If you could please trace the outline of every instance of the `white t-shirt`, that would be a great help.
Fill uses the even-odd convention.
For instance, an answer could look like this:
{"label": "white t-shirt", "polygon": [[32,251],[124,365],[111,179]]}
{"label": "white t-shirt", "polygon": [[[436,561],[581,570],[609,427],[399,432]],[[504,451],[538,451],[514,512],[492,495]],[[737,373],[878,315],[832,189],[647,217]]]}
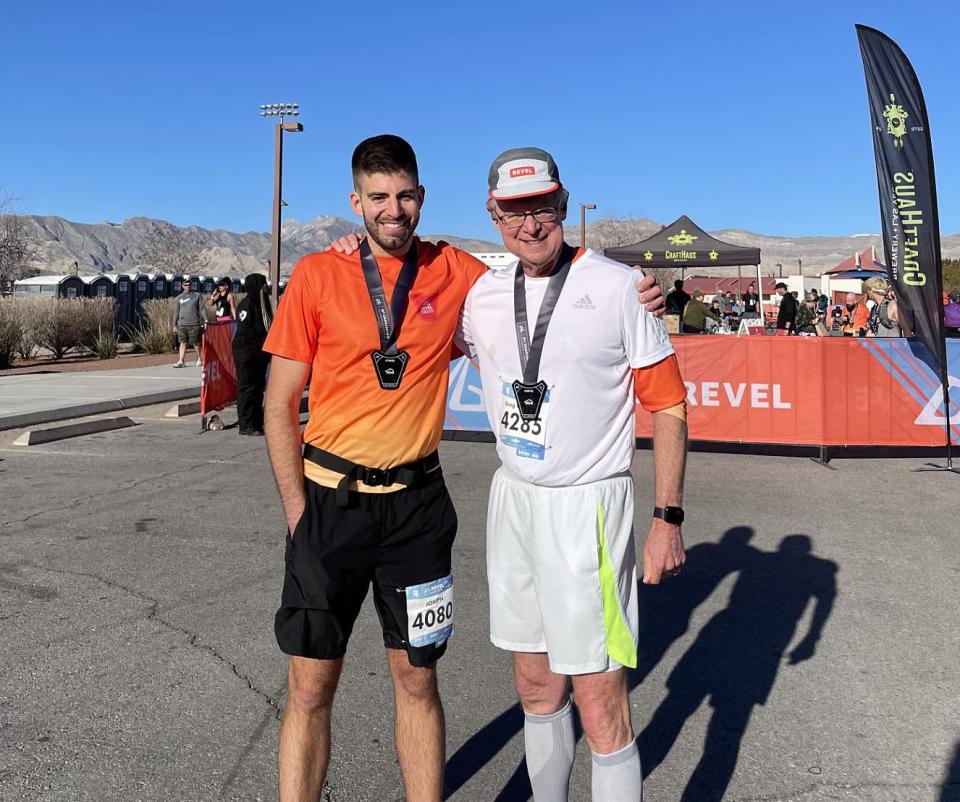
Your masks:
{"label": "white t-shirt", "polygon": [[[505,466],[526,481],[543,486],[571,486],[601,480],[629,470],[635,448],[635,410],[632,369],[652,365],[675,353],[663,324],[647,312],[637,298],[636,284],[643,275],[634,269],[587,250],[574,259],[547,330],[538,376],[549,388],[539,422],[522,422],[512,391],[512,381],[523,380],[514,317],[514,269],[490,272],[480,278],[467,295],[456,340],[462,351],[478,358],[486,411],[497,440],[498,455]],[[526,303],[531,340],[549,278],[525,278]]]}

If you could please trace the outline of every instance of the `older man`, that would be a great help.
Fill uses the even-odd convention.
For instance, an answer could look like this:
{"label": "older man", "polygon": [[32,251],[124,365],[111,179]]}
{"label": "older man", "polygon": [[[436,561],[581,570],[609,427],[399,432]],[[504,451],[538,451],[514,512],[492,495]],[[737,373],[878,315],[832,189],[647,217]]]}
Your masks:
{"label": "older man", "polygon": [[662,324],[647,313],[637,299],[638,272],[589,250],[576,250],[563,241],[568,195],[551,154],[537,148],[518,148],[503,152],[490,166],[488,209],[507,249],[520,259],[516,270],[486,273],[471,289],[464,306],[460,336],[461,347],[478,357],[488,418],[495,429],[501,463],[491,486],[487,527],[487,554],[492,643],[514,653],[515,683],[525,714],[526,761],[536,802],[566,800],[574,753],[572,691],[593,760],[593,800],[631,802],[642,799],[642,774],[631,721],[626,669],[636,666],[638,618],[633,522],[634,489],[630,472],[635,442],[635,400],[653,414],[657,499],[644,549],[643,582],[654,583],[679,571],[684,561],[681,499],[686,450],[686,393],[671,343]]}

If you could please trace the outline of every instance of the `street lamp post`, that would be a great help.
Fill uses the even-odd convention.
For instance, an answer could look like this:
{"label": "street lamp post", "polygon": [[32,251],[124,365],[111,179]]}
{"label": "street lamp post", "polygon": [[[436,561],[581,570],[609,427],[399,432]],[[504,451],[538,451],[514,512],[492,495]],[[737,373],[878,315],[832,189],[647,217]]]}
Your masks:
{"label": "street lamp post", "polygon": [[282,166],[283,132],[303,132],[303,125],[299,122],[284,122],[286,116],[295,117],[300,115],[298,103],[276,103],[260,105],[260,116],[280,118],[275,127],[275,167],[271,254],[269,270],[269,279],[272,285],[271,293],[274,311],[279,301],[280,281],[280,247],[281,207],[286,205],[282,199]]}
{"label": "street lamp post", "polygon": [[580,222],[581,244],[581,248],[586,248],[586,234],[585,230],[586,220],[586,210],[594,210],[597,208],[596,204],[590,203],[580,203]]}

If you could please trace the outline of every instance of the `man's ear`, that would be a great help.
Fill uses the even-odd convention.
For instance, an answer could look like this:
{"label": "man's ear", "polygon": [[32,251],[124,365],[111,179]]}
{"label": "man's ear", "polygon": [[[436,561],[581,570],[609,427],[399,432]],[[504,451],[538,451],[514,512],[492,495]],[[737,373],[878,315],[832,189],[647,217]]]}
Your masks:
{"label": "man's ear", "polygon": [[423,185],[419,185],[417,189],[418,203],[421,209],[423,205],[425,200],[425,188]]}
{"label": "man's ear", "polygon": [[350,193],[349,199],[351,207],[355,214],[362,217],[363,215],[363,211],[361,202],[361,198],[358,192],[355,190]]}

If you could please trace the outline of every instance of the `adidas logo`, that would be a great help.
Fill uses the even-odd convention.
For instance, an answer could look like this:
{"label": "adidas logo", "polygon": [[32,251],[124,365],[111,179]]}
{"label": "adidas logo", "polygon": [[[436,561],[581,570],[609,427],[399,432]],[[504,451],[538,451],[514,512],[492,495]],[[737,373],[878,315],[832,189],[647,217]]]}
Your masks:
{"label": "adidas logo", "polygon": [[586,294],[576,301],[572,308],[579,310],[595,310],[596,308],[588,294]]}

